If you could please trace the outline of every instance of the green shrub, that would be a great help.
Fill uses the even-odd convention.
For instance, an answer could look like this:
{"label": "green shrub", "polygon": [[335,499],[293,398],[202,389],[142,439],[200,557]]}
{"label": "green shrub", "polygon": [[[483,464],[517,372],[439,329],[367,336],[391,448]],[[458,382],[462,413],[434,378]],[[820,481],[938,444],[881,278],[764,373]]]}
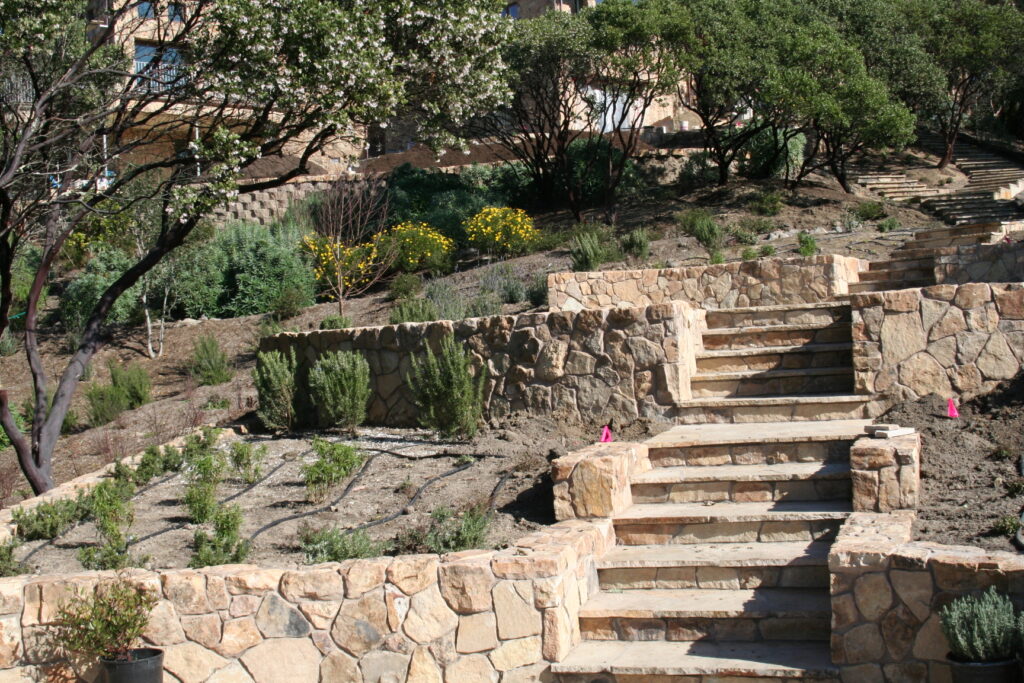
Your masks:
{"label": "green shrub", "polygon": [[[103,248],[95,253],[88,261],[83,272],[77,274],[60,295],[59,314],[72,346],[77,346],[77,340],[100,298],[107,288],[123,274],[132,264],[130,258],[121,251],[111,248]],[[138,294],[138,284],[120,296],[113,305],[106,319],[106,324],[120,324],[131,323],[140,318],[142,312]]]}
{"label": "green shrub", "polygon": [[776,229],[777,225],[767,218],[763,217],[744,217],[739,220],[738,225],[740,229],[759,235],[767,235]]}
{"label": "green shrub", "polygon": [[158,446],[150,446],[144,452],[134,472],[134,481],[137,486],[143,486],[156,477],[167,471],[164,466],[165,462]]}
{"label": "green shrub", "polygon": [[217,489],[216,485],[208,482],[196,481],[188,485],[183,500],[192,523],[200,524],[208,521],[212,518],[218,507],[216,496]]}
{"label": "green shrub", "polygon": [[434,303],[429,299],[406,299],[398,302],[392,309],[389,316],[389,323],[394,324],[427,322],[439,319],[439,313]]}
{"label": "green shrub", "polygon": [[113,421],[122,413],[129,408],[129,400],[123,389],[110,385],[97,385],[88,386],[85,395],[88,406],[89,423],[94,427],[98,427]]}
{"label": "green shrub", "polygon": [[757,243],[757,234],[739,227],[733,227],[730,232],[734,240],[740,245],[751,246]]}
{"label": "green shrub", "polygon": [[723,264],[725,261],[725,257],[722,251],[716,250],[711,252],[709,258],[709,264],[714,265]]}
{"label": "green shrub", "polygon": [[193,537],[194,554],[189,563],[189,567],[197,568],[227,564],[236,564],[244,562],[250,552],[250,542],[239,537],[243,519],[241,509],[237,504],[217,509],[213,516],[213,536],[201,530],[197,530]]}
{"label": "green shrub", "polygon": [[802,164],[806,145],[806,137],[802,134],[791,135],[788,131],[765,129],[755,135],[745,146],[748,156],[741,164],[740,171],[743,175],[753,178],[778,178],[785,179],[794,177]]}
{"label": "green shrub", "polygon": [[876,225],[879,232],[885,233],[893,231],[898,231],[902,227],[898,219],[894,217],[889,217],[882,220]]}
{"label": "green shrub", "polygon": [[100,543],[96,546],[82,547],[78,553],[78,558],[85,569],[108,570],[118,570],[141,564],[142,558],[134,558],[129,554],[127,530],[134,521],[134,511],[130,499],[134,491],[134,484],[129,480],[123,479],[119,482],[108,480],[101,482],[86,496],[90,514],[95,524]]}
{"label": "green shrub", "polygon": [[[25,433],[26,429],[26,424],[19,411],[12,411],[12,414],[14,421],[20,432]],[[0,451],[10,447],[12,444],[3,428],[0,426]]]}
{"label": "green shrub", "polygon": [[364,462],[365,458],[361,452],[347,444],[337,444],[318,438],[314,438],[312,446],[318,457],[314,463],[302,466],[302,472],[307,491],[307,498],[313,502],[323,502],[332,487],[347,477]]}
{"label": "green shrub", "polygon": [[184,498],[184,503],[188,510],[191,521],[195,523],[203,523],[212,519],[218,507],[216,496],[218,487],[223,478],[227,465],[226,459],[222,453],[211,448],[206,448],[190,453],[186,453],[187,479],[188,483]]}
{"label": "green shrub", "polygon": [[391,299],[398,301],[415,297],[422,291],[423,285],[422,279],[418,275],[411,273],[400,273],[393,278],[389,287],[389,294]]}
{"label": "green shrub", "polygon": [[502,301],[494,294],[485,292],[479,294],[468,302],[465,317],[469,318],[490,317],[502,314]]}
{"label": "green shrub", "polygon": [[177,472],[181,470],[184,464],[184,457],[181,450],[172,446],[165,446],[163,450],[163,467],[165,472]]}
{"label": "green shrub", "polygon": [[322,320],[319,326],[319,330],[328,330],[345,329],[352,326],[352,320],[346,316],[335,314],[333,315],[329,315]]}
{"label": "green shrub", "polygon": [[435,274],[443,274],[451,271],[453,255],[455,246],[454,241],[427,223],[414,221],[403,221],[393,226],[380,237],[382,251],[394,256],[394,267],[409,274],[421,270],[427,270]]}
{"label": "green shrub", "polygon": [[28,541],[39,540],[51,540],[63,534],[75,524],[85,518],[88,513],[88,509],[81,498],[75,500],[65,499],[41,503],[27,511],[16,507],[12,511],[12,520],[16,526],[17,534],[20,539]]}
{"label": "green shrub", "polygon": [[289,350],[287,355],[275,351],[258,354],[256,367],[254,371],[254,379],[259,399],[259,407],[257,413],[266,428],[273,430],[290,430],[295,424],[296,366],[294,351]]}
{"label": "green shrub", "polygon": [[779,214],[782,208],[782,197],[781,193],[772,191],[763,191],[756,194],[754,198],[749,202],[748,207],[751,211],[761,216],[775,216]]}
{"label": "green shrub", "polygon": [[124,366],[119,365],[112,361],[108,366],[111,377],[111,385],[121,390],[127,398],[129,409],[135,409],[149,402],[151,394],[151,381],[144,367],[136,363],[130,363]]}
{"label": "green shrub", "polygon": [[286,320],[300,315],[306,307],[314,303],[304,289],[296,284],[286,284],[277,294],[271,302],[271,312],[274,317],[280,320]]}
{"label": "green shrub", "polygon": [[538,273],[531,278],[527,291],[527,297],[532,307],[542,307],[548,305],[548,277],[546,274]]}
{"label": "green shrub", "polygon": [[203,410],[224,410],[230,408],[230,400],[227,398],[219,396],[211,396],[203,406]]}
{"label": "green shrub", "polygon": [[424,543],[431,553],[441,554],[479,548],[484,545],[491,520],[486,510],[480,507],[469,508],[458,515],[448,507],[439,507],[432,512],[430,525],[424,539]]}
{"label": "green shrub", "polygon": [[605,262],[605,248],[597,234],[590,232],[584,232],[575,236],[570,244],[569,250],[572,261],[572,267],[574,271],[581,272],[594,271]]}
{"label": "green shrub", "polygon": [[1017,651],[1017,619],[1013,605],[1009,597],[999,593],[993,586],[980,596],[966,594],[940,609],[941,626],[949,644],[951,657],[958,662],[991,662],[1012,659]]}
{"label": "green shrub", "polygon": [[210,386],[222,384],[231,380],[233,376],[233,372],[228,360],[226,353],[221,350],[218,340],[212,335],[202,335],[195,342],[189,368],[190,375],[202,386]]}
{"label": "green shrub", "polygon": [[[566,151],[566,161],[569,171],[568,184],[578,189],[584,207],[602,206],[607,200],[608,170],[622,161],[622,151],[603,138],[589,138],[579,137],[570,143]],[[630,159],[626,161],[619,185],[615,192],[616,198],[620,200],[643,196],[646,188],[641,175],[634,161]]]}
{"label": "green shrub", "polygon": [[267,445],[257,447],[247,442],[236,442],[231,445],[228,455],[229,460],[233,468],[246,484],[252,484],[260,479],[262,472],[262,468],[268,452]]}
{"label": "green shrub", "polygon": [[743,250],[741,254],[741,258],[745,261],[756,260],[758,257],[758,250],[748,247]]}
{"label": "green shrub", "polygon": [[29,566],[15,559],[14,553],[19,545],[18,539],[11,539],[0,544],[0,577],[10,577],[29,573],[32,571]]}
{"label": "green shrub", "polygon": [[460,320],[468,317],[468,310],[470,305],[465,296],[458,291],[448,280],[431,280],[425,288],[425,298],[433,304],[437,312],[436,319],[445,320]]}
{"label": "green shrub", "polygon": [[127,578],[120,577],[112,583],[100,584],[92,595],[79,593],[60,605],[53,626],[54,639],[63,650],[94,659],[99,658],[126,660],[149,623],[150,612],[158,601],[158,597],[152,592],[130,582]]}
{"label": "green shrub", "polygon": [[808,257],[813,256],[819,253],[819,249],[815,238],[810,234],[805,231],[801,231],[798,235],[798,252],[801,256]]}
{"label": "green shrub", "polygon": [[485,296],[490,295],[501,303],[514,304],[520,303],[526,299],[526,289],[522,282],[516,275],[511,265],[507,263],[499,263],[486,271],[480,280],[480,293]]}
{"label": "green shrub", "polygon": [[770,245],[763,245],[758,252],[761,257],[771,257],[776,254],[776,250],[774,246]]}
{"label": "green shrub", "polygon": [[324,354],[315,364],[309,375],[309,386],[312,399],[318,410],[321,425],[327,427],[340,427],[346,430],[353,430],[365,421],[367,405],[371,395],[369,364],[360,352],[338,352]]}
{"label": "green shrub", "polygon": [[726,233],[723,227],[715,221],[710,213],[702,209],[691,209],[676,214],[676,219],[679,229],[685,234],[692,237],[711,254],[720,250],[725,246]]}
{"label": "green shrub", "polygon": [[703,150],[689,155],[682,164],[678,178],[678,183],[680,191],[685,193],[702,188],[717,182],[718,176],[718,169],[712,162],[709,154]]}
{"label": "green shrub", "polygon": [[328,562],[340,562],[351,559],[373,558],[382,555],[387,549],[385,544],[374,541],[364,530],[344,531],[334,528],[313,529],[305,526],[299,533],[300,546],[308,564],[316,564]]}
{"label": "green shrub", "polygon": [[1011,515],[1007,515],[996,521],[993,525],[991,531],[992,535],[1012,537],[1021,529],[1021,522],[1019,516]]}
{"label": "green shrub", "polygon": [[483,407],[483,390],[487,376],[486,368],[482,368],[474,379],[470,355],[457,343],[451,334],[441,339],[439,353],[435,355],[428,346],[423,358],[412,358],[412,370],[407,379],[419,411],[419,420],[423,426],[436,430],[446,437],[456,437],[470,438],[476,433]]}
{"label": "green shrub", "polygon": [[646,261],[650,255],[650,236],[647,230],[642,228],[637,228],[625,234],[620,241],[620,245],[623,252],[641,261]]}
{"label": "green shrub", "polygon": [[483,253],[501,256],[513,256],[529,253],[538,242],[539,234],[534,225],[533,220],[523,209],[490,207],[486,207],[465,221],[463,227],[468,243]]}
{"label": "green shrub", "polygon": [[881,202],[875,201],[868,201],[858,205],[853,209],[853,213],[863,222],[878,220],[886,217],[887,213],[885,207]]}
{"label": "green shrub", "polygon": [[18,352],[21,344],[19,339],[14,334],[8,330],[5,330],[0,336],[0,357],[7,357],[13,355]]}

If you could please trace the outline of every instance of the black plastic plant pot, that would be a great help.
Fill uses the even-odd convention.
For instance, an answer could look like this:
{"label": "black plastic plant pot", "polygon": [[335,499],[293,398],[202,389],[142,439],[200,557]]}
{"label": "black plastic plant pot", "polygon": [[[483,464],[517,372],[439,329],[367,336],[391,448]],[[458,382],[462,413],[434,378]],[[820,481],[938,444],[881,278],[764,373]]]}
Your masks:
{"label": "black plastic plant pot", "polygon": [[992,662],[960,662],[950,657],[949,658],[953,683],[1021,683],[1021,668],[1016,659]]}
{"label": "black plastic plant pot", "polygon": [[140,648],[131,650],[131,660],[120,660],[100,659],[101,675],[98,683],[163,683],[163,651],[155,648]]}

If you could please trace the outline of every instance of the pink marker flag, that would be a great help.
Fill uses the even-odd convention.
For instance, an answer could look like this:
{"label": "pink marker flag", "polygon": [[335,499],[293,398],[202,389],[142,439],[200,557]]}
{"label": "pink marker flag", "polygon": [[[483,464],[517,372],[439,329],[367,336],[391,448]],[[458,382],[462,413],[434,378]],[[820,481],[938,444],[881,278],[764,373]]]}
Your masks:
{"label": "pink marker flag", "polygon": [[953,418],[959,418],[960,416],[956,405],[953,399],[948,399],[948,404],[947,417],[952,419]]}
{"label": "pink marker flag", "polygon": [[602,443],[608,443],[613,441],[612,431],[608,425],[603,426],[600,441]]}

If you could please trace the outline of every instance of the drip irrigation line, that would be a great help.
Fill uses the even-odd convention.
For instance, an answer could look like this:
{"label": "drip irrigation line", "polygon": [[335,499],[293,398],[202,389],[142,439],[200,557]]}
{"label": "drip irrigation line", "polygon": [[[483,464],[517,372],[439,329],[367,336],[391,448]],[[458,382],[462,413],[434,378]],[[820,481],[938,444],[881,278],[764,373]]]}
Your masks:
{"label": "drip irrigation line", "polygon": [[397,512],[380,519],[365,523],[359,526],[346,530],[349,533],[362,530],[392,521],[396,519],[404,514],[404,508],[414,504],[430,485],[447,477],[452,476],[471,467],[475,463],[467,463],[467,464],[436,476],[429,480],[421,486],[410,500],[406,502],[402,509]]}
{"label": "drip irrigation line", "polygon": [[496,507],[498,494],[508,480],[513,475],[513,470],[509,470],[502,475],[492,490],[489,499],[489,505],[488,503],[489,510],[493,511]]}

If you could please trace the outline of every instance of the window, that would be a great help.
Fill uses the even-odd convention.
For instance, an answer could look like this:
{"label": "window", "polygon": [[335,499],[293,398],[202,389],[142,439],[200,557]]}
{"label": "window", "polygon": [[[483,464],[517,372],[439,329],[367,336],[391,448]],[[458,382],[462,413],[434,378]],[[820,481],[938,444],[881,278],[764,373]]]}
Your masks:
{"label": "window", "polygon": [[185,18],[185,9],[183,5],[179,3],[171,3],[168,7],[168,18],[173,22],[184,22]]}
{"label": "window", "polygon": [[513,19],[519,19],[520,15],[520,8],[518,3],[510,3],[502,12],[502,17],[509,17]]}
{"label": "window", "polygon": [[140,2],[137,7],[138,17],[146,19],[153,19],[157,18],[157,12],[155,3],[151,2]]}
{"label": "window", "polygon": [[177,48],[165,45],[161,46],[136,43],[135,49],[135,73],[139,75],[137,87],[141,90],[164,92],[181,85],[183,73],[180,67],[183,61],[181,53]]}

